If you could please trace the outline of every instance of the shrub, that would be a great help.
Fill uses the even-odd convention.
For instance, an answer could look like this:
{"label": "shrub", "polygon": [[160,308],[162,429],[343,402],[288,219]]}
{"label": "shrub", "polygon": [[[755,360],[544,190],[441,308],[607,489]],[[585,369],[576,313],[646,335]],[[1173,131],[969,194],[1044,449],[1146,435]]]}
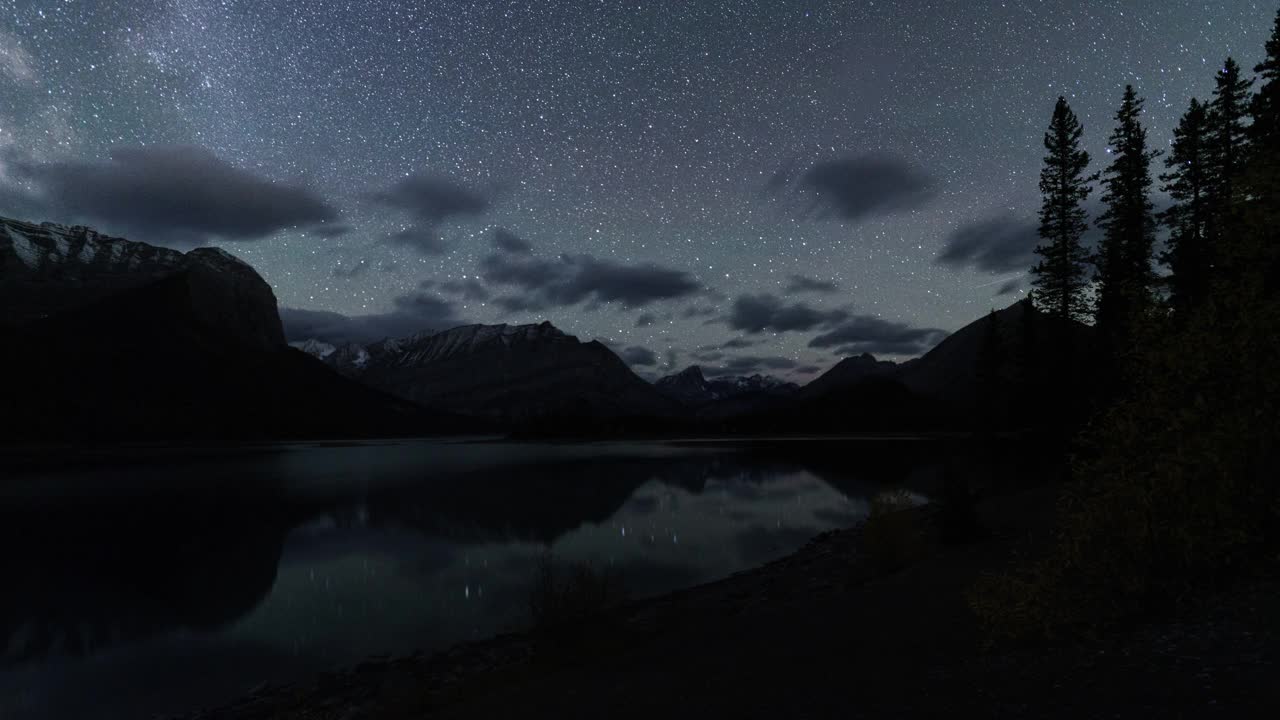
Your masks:
{"label": "shrub", "polygon": [[889,573],[899,570],[917,561],[926,551],[925,527],[919,512],[914,510],[918,504],[907,491],[897,490],[879,494],[871,500],[869,514],[863,525],[860,541],[860,548],[880,572]]}
{"label": "shrub", "polygon": [[528,602],[531,621],[535,628],[545,628],[593,616],[626,600],[627,594],[618,573],[607,570],[598,570],[583,561],[562,566],[549,554],[539,561],[528,596]]}
{"label": "shrub", "polygon": [[1275,449],[1280,433],[1280,317],[1276,302],[1225,293],[1176,326],[1166,319],[1151,319],[1138,353],[1128,359],[1127,394],[1085,432],[1072,466],[1074,480],[1064,489],[1056,545],[1048,555],[1012,572],[985,578],[971,593],[971,605],[996,638],[1021,638],[1091,631],[1170,606],[1187,595],[1211,592],[1274,561],[1280,467]]}

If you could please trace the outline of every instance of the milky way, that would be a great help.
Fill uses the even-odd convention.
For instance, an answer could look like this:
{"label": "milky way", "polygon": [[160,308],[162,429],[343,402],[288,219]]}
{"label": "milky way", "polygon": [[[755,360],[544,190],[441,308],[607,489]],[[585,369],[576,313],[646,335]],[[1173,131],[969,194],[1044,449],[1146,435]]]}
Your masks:
{"label": "milky way", "polygon": [[950,330],[1020,297],[1045,127],[1056,96],[1066,95],[1086,126],[1088,149],[1101,164],[1114,105],[1129,82],[1145,96],[1153,140],[1163,144],[1191,96],[1207,97],[1216,70],[1228,54],[1250,69],[1259,59],[1276,7],[1252,2],[923,2],[534,1],[504,2],[50,0],[0,3],[0,214],[82,224],[164,245],[222,245],[259,268],[286,308],[366,317],[353,326],[329,314],[285,312],[294,332],[386,331],[470,322],[551,321],[570,333],[611,342],[647,374],[696,361],[711,368],[762,369],[802,380],[846,352],[915,355]]}

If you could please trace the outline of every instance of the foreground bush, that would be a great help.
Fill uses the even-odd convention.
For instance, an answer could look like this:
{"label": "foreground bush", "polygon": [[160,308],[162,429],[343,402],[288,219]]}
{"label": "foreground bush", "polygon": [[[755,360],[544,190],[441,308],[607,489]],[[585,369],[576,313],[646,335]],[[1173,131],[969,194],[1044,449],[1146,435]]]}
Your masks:
{"label": "foreground bush", "polygon": [[1135,355],[1128,359],[1128,384],[1123,398],[1086,431],[1072,466],[1074,480],[1065,488],[1056,546],[1047,556],[1013,572],[986,578],[971,594],[971,604],[996,638],[1022,638],[1092,631],[1172,606],[1182,598],[1217,591],[1237,579],[1275,566],[1280,502],[1280,323],[1280,303],[1264,294],[1224,288],[1215,299],[1175,326],[1171,319],[1153,319]]}
{"label": "foreground bush", "polygon": [[898,490],[878,494],[871,500],[868,518],[863,524],[859,547],[881,573],[891,573],[910,565],[924,555],[927,545],[924,525],[920,513],[910,511],[919,504],[907,491]]}

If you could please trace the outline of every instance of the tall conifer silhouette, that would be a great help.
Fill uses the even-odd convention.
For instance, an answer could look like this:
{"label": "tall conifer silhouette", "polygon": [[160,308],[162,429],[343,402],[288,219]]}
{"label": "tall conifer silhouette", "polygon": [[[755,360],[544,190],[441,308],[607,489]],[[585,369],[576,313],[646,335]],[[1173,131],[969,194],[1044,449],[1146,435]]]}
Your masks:
{"label": "tall conifer silhouette", "polygon": [[1143,103],[1132,86],[1127,86],[1120,107],[1115,116],[1117,124],[1109,138],[1109,151],[1113,159],[1102,175],[1104,211],[1096,223],[1105,231],[1096,258],[1098,270],[1097,324],[1103,340],[1113,352],[1127,349],[1134,319],[1150,303],[1155,276],[1152,267],[1156,224],[1150,194],[1152,184],[1151,161],[1158,153],[1148,149],[1146,131],[1140,120]]}
{"label": "tall conifer silhouette", "polygon": [[1090,192],[1090,178],[1085,175],[1090,159],[1088,153],[1080,147],[1082,126],[1064,98],[1059,96],[1043,143],[1047,151],[1040,177],[1039,186],[1042,196],[1039,232],[1042,242],[1034,249],[1040,260],[1032,270],[1032,301],[1041,309],[1059,320],[1082,319],[1087,315],[1088,305],[1086,294],[1088,283],[1087,262],[1088,254],[1081,243],[1081,237],[1087,228],[1087,215],[1082,203]]}

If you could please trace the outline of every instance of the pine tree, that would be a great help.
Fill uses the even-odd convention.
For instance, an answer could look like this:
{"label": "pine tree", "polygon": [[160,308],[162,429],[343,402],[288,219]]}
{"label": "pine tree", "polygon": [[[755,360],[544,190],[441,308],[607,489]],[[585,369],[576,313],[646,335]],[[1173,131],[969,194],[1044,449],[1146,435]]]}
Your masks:
{"label": "pine tree", "polygon": [[1248,133],[1253,153],[1264,156],[1268,163],[1273,163],[1280,155],[1280,12],[1277,12],[1272,34],[1265,46],[1266,58],[1253,69],[1261,83],[1257,94],[1252,97],[1249,108],[1249,114],[1252,120]]}
{"label": "pine tree", "polygon": [[1086,289],[1088,284],[1086,265],[1089,256],[1079,241],[1087,226],[1087,216],[1082,203],[1091,191],[1089,184],[1093,178],[1084,175],[1090,160],[1088,152],[1080,148],[1082,126],[1063,97],[1059,97],[1043,144],[1048,151],[1040,176],[1039,186],[1042,196],[1039,233],[1043,243],[1034,249],[1041,259],[1032,269],[1033,279],[1032,301],[1041,309],[1060,320],[1082,319],[1087,313]]}
{"label": "pine tree", "polygon": [[1213,99],[1209,104],[1208,133],[1211,162],[1208,183],[1210,191],[1209,204],[1210,212],[1207,233],[1211,245],[1232,232],[1233,216],[1239,201],[1239,182],[1245,157],[1246,128],[1245,121],[1250,104],[1249,93],[1253,80],[1241,79],[1239,65],[1229,56],[1217,76]]}
{"label": "pine tree", "polygon": [[1155,220],[1153,206],[1149,196],[1152,183],[1150,162],[1159,153],[1147,149],[1146,132],[1140,121],[1143,103],[1132,86],[1127,85],[1120,108],[1116,114],[1117,126],[1109,138],[1109,151],[1115,159],[1102,173],[1104,211],[1096,223],[1105,231],[1095,260],[1098,270],[1097,325],[1110,350],[1119,351],[1127,348],[1134,320],[1150,303],[1155,277],[1151,267],[1155,237]]}
{"label": "pine tree", "polygon": [[[1280,12],[1278,12],[1271,36],[1265,46],[1266,58],[1254,68],[1261,85],[1250,103],[1249,156],[1244,182],[1252,201],[1246,212],[1247,227],[1241,238],[1245,246],[1238,249],[1242,265],[1255,275],[1249,282],[1261,282],[1270,294],[1280,292],[1280,240],[1276,238],[1275,228],[1280,226]],[[1241,273],[1235,273],[1238,282]]]}
{"label": "pine tree", "polygon": [[1206,235],[1208,222],[1208,174],[1210,164],[1206,106],[1193,98],[1174,133],[1171,150],[1165,162],[1168,172],[1161,175],[1162,188],[1174,202],[1159,218],[1170,230],[1166,251],[1161,256],[1161,262],[1170,268],[1170,304],[1181,315],[1202,301],[1208,289],[1212,258]]}

